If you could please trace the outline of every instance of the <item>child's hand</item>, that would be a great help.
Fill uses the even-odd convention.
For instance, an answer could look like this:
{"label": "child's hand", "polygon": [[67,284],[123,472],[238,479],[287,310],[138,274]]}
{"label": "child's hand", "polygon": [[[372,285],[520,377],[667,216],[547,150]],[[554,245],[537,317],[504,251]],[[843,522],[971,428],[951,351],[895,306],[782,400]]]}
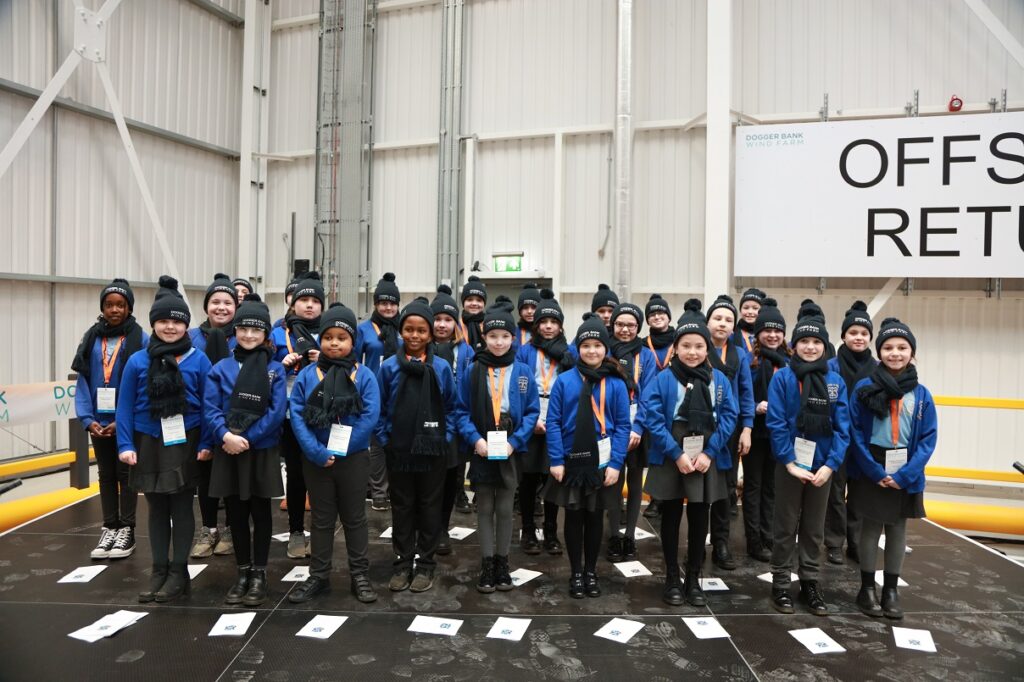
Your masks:
{"label": "child's hand", "polygon": [[546,427],[544,422],[538,421],[534,428],[534,434],[546,434]]}
{"label": "child's hand", "polygon": [[488,452],[487,443],[485,439],[481,438],[474,444],[474,452],[479,456],[485,458],[488,456]]}
{"label": "child's hand", "polygon": [[335,458],[334,456],[330,456],[324,465],[324,468],[327,468],[333,466],[335,462]]}
{"label": "child's hand", "polygon": [[695,471],[702,473],[707,472],[711,464],[711,459],[707,454],[702,452],[697,457],[693,465]]}
{"label": "child's hand", "polygon": [[605,468],[604,485],[605,487],[609,487],[616,484],[619,478],[620,471],[609,466]]}
{"label": "child's hand", "polygon": [[88,431],[92,436],[97,437],[105,437],[104,429],[99,423],[94,421],[88,426]]}
{"label": "child's hand", "polygon": [[198,451],[197,456],[197,461],[208,461],[212,459],[212,452],[208,449],[203,449]]}
{"label": "child's hand", "polygon": [[793,462],[786,465],[787,472],[804,483],[813,481],[814,477],[810,472],[798,466]]}
{"label": "child's hand", "polygon": [[812,482],[815,487],[820,487],[829,481],[833,472],[830,467],[823,465],[818,470],[813,477]]}
{"label": "child's hand", "polygon": [[743,428],[738,441],[737,453],[742,457],[749,453],[751,446],[751,428]]}
{"label": "child's hand", "polygon": [[762,401],[758,403],[755,409],[756,414],[760,415],[764,415],[767,411],[768,405],[767,401]]}
{"label": "child's hand", "polygon": [[312,364],[316,364],[320,355],[320,350],[316,349],[313,349],[307,352],[307,357],[311,365]]}
{"label": "child's hand", "polygon": [[235,455],[239,454],[249,449],[249,444],[246,438],[229,432],[223,437],[223,448],[228,454]]}
{"label": "child's hand", "polygon": [[641,440],[641,436],[631,431],[629,435],[629,440],[627,448],[627,451],[632,451],[640,444]]}
{"label": "child's hand", "polygon": [[294,353],[294,352],[286,355],[281,361],[282,365],[289,368],[293,367],[302,357],[299,353]]}
{"label": "child's hand", "polygon": [[550,475],[558,482],[561,483],[563,480],[565,472],[565,466],[552,466],[549,470]]}
{"label": "child's hand", "polygon": [[511,443],[507,443],[507,453],[510,458],[514,453],[514,449]]}
{"label": "child's hand", "polygon": [[676,461],[677,468],[681,473],[686,475],[694,472],[694,464],[686,454],[682,453]]}
{"label": "child's hand", "polygon": [[137,453],[134,451],[124,451],[119,454],[119,460],[124,463],[130,466],[133,466],[137,464]]}

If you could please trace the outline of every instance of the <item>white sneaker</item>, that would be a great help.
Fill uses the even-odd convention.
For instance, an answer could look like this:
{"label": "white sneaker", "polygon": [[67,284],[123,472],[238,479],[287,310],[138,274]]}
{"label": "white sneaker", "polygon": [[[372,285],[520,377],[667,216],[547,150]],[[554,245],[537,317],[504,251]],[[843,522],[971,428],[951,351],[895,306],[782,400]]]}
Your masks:
{"label": "white sneaker", "polygon": [[108,558],[114,559],[119,558],[125,558],[129,556],[134,552],[136,545],[133,528],[126,526],[117,531],[114,543],[109,552]]}
{"label": "white sneaker", "polygon": [[90,559],[104,559],[109,557],[109,553],[115,542],[118,532],[117,530],[103,527],[100,539],[96,547],[90,552]]}

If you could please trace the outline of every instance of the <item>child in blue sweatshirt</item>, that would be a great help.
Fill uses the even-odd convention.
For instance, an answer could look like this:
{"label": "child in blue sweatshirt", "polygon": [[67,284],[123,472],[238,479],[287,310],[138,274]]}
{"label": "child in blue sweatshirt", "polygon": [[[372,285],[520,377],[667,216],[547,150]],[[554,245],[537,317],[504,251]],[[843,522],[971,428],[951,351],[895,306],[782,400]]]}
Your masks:
{"label": "child in blue sweatshirt", "polygon": [[773,576],[772,605],[780,613],[793,613],[794,607],[789,592],[791,571],[799,532],[799,576],[801,597],[813,615],[828,616],[828,609],[819,588],[819,564],[831,475],[842,464],[849,441],[849,418],[846,389],[841,376],[828,369],[825,352],[829,339],[824,319],[816,316],[805,316],[795,326],[791,337],[795,353],[789,365],[775,374],[769,387],[767,423],[776,460],[773,528],[774,540],[770,563]]}
{"label": "child in blue sweatshirt", "polygon": [[577,332],[574,342],[579,354],[575,370],[559,373],[551,393],[546,422],[546,435],[550,466],[550,476],[543,497],[565,509],[564,534],[571,570],[569,593],[572,598],[597,597],[601,594],[596,568],[602,538],[604,511],[621,500],[616,485],[625,462],[631,427],[628,392],[620,365],[609,357],[610,336],[602,317],[588,312]]}
{"label": "child in blue sweatshirt", "polygon": [[101,315],[95,324],[86,331],[72,363],[72,369],[78,373],[75,398],[76,414],[83,428],[90,434],[97,463],[101,505],[103,516],[103,528],[99,542],[90,555],[91,559],[123,558],[131,555],[135,548],[134,532],[136,521],[137,492],[129,486],[128,467],[118,460],[115,413],[122,373],[129,357],[148,344],[148,337],[133,316],[134,294],[125,279],[114,279],[100,294]]}
{"label": "child in blue sweatshirt", "polygon": [[209,438],[215,443],[209,488],[211,498],[224,498],[238,572],[237,579],[226,595],[225,604],[259,606],[267,597],[267,565],[272,533],[271,498],[283,495],[278,450],[287,405],[285,368],[271,359],[275,349],[269,339],[271,322],[269,310],[258,294],[250,293],[239,307],[233,320],[235,338],[239,341],[231,356],[218,362],[208,376],[205,389],[204,415]]}
{"label": "child in blue sweatshirt", "polygon": [[[848,464],[851,481],[851,495],[862,518],[860,543],[861,589],[855,602],[866,615],[900,619],[904,616],[899,601],[897,586],[906,550],[906,519],[924,517],[925,468],[935,449],[937,438],[937,419],[934,401],[928,389],[919,383],[915,363],[916,339],[908,326],[894,317],[883,321],[875,343],[880,362],[871,375],[857,383],[851,399],[853,443],[853,458]],[[882,598],[879,605],[875,592],[874,570],[877,554],[877,543],[884,529],[885,539]]]}
{"label": "child in blue sweatshirt", "polygon": [[358,336],[355,312],[337,302],[322,315],[319,329],[320,353],[317,363],[304,368],[295,383],[290,399],[292,426],[304,455],[305,480],[309,490],[312,517],[310,576],[288,596],[291,603],[303,603],[330,589],[329,579],[332,568],[335,522],[340,517],[344,529],[352,594],[362,603],[371,603],[378,597],[369,580],[368,535],[365,495],[370,473],[370,439],[379,416],[380,402],[376,379],[367,367],[358,363],[354,351]]}
{"label": "child in blue sweatshirt", "polygon": [[[187,333],[191,313],[179,292],[177,279],[161,275],[157,296],[148,314],[154,333],[146,349],[136,352],[129,358],[122,376],[116,413],[119,459],[130,467],[129,482],[134,489],[144,493],[149,511],[148,528],[153,564],[149,586],[138,595],[139,602],[170,602],[191,591],[187,560],[195,526],[192,499],[199,476],[198,462],[211,459],[210,445],[202,426],[205,381],[212,367],[206,356],[194,348]],[[173,555],[169,555],[169,544],[173,544]]]}

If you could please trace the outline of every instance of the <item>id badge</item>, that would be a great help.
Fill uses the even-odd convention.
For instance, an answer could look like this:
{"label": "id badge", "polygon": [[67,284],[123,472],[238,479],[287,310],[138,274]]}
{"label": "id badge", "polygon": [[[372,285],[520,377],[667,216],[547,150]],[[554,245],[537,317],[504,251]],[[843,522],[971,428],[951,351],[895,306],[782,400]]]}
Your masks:
{"label": "id badge", "polygon": [[635,423],[638,411],[639,403],[632,403],[629,408],[630,422]]}
{"label": "id badge", "polygon": [[816,444],[814,441],[797,437],[795,439],[794,446],[797,466],[808,471],[812,470]]}
{"label": "id badge", "polygon": [[907,463],[908,453],[907,448],[885,450],[885,470],[887,475],[891,475],[896,473]]}
{"label": "id badge", "polygon": [[97,390],[97,412],[101,414],[111,414],[116,412],[116,388],[108,387],[99,387]]}
{"label": "id badge", "polygon": [[689,459],[693,460],[703,452],[704,452],[704,435],[696,435],[683,438],[683,452]]}
{"label": "id badge", "polygon": [[336,457],[343,457],[347,456],[352,430],[351,426],[334,423],[331,427],[327,448],[329,454]]}
{"label": "id badge", "polygon": [[611,457],[611,443],[610,438],[606,437],[604,438],[599,438],[597,442],[598,446],[599,464],[599,468],[603,469],[609,464]]}
{"label": "id badge", "polygon": [[488,460],[508,460],[508,452],[507,447],[508,443],[507,436],[507,431],[489,431],[487,434],[487,442]]}
{"label": "id badge", "polygon": [[163,438],[163,442],[165,446],[171,446],[181,444],[186,442],[186,430],[183,415],[179,414],[161,419],[161,427]]}
{"label": "id badge", "polygon": [[293,387],[297,377],[297,375],[293,373],[289,372],[286,377],[286,393],[289,398],[292,392]]}
{"label": "id badge", "polygon": [[540,402],[540,414],[538,420],[542,424],[546,423],[546,419],[548,411],[549,398],[545,396],[541,396],[539,400]]}

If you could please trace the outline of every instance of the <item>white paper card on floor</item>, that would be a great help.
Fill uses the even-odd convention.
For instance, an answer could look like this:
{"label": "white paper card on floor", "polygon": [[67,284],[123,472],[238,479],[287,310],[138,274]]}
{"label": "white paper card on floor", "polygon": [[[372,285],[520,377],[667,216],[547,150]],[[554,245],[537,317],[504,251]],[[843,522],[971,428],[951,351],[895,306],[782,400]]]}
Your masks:
{"label": "white paper card on floor", "polygon": [[[270,536],[275,540],[282,542],[288,542],[290,536],[290,532],[286,532]],[[311,536],[309,531],[304,531],[304,535],[307,539]]]}
{"label": "white paper card on floor", "polygon": [[937,652],[936,646],[929,630],[905,628],[893,626],[893,631],[896,647],[933,653]]}
{"label": "white paper card on floor", "polygon": [[499,617],[490,630],[487,635],[488,638],[502,639],[512,641],[520,641],[525,634],[533,619]]}
{"label": "white paper card on floor", "polygon": [[702,578],[700,581],[701,589],[707,592],[722,591],[729,591],[729,589],[725,582],[720,578]]}
{"label": "white paper card on floor", "polygon": [[329,639],[349,617],[343,616],[316,615],[301,629],[296,634],[296,636],[307,637],[321,639]]}
{"label": "white paper card on floor", "polygon": [[281,579],[282,582],[301,582],[306,580],[309,576],[309,565],[303,566],[296,566],[284,576]]}
{"label": "white paper card on floor", "polygon": [[[876,584],[880,587],[884,586],[884,570],[877,570],[875,573],[875,580]],[[909,587],[908,583],[901,578],[899,578],[897,583],[898,587]]]}
{"label": "white paper card on floor", "polygon": [[100,573],[104,571],[107,567],[106,565],[93,565],[89,566],[79,567],[71,571],[65,576],[58,580],[58,583],[88,583]]}
{"label": "white paper card on floor", "polygon": [[393,532],[393,527],[390,526],[380,533],[379,538],[384,539],[391,539]]}
{"label": "white paper card on floor", "polygon": [[[886,536],[883,534],[879,536],[878,545],[879,549],[884,550],[886,545]],[[913,550],[909,545],[905,547],[905,553],[910,554]]]}
{"label": "white paper card on floor", "polygon": [[644,566],[640,561],[631,561],[629,562],[621,562],[615,563],[616,568],[626,577],[635,577],[648,576],[652,575],[651,571]]}
{"label": "white paper card on floor", "polygon": [[644,623],[618,618],[614,618],[598,630],[593,635],[621,643],[626,643],[641,630],[645,627]]}
{"label": "white paper card on floor", "polygon": [[476,531],[472,528],[460,527],[456,526],[449,530],[449,537],[452,539],[461,541],[468,537]]}
{"label": "white paper card on floor", "polygon": [[412,622],[406,631],[428,634],[432,634],[450,636],[456,635],[464,621],[463,620],[449,619],[418,615]]}
{"label": "white paper card on floor", "polygon": [[812,654],[837,653],[841,653],[847,651],[819,628],[809,628],[807,629],[791,630],[790,634],[808,649]]}
{"label": "white paper card on floor", "polygon": [[512,580],[513,586],[517,587],[543,574],[542,572],[529,570],[524,568],[519,568],[509,574]]}
{"label": "white paper card on floor", "polygon": [[241,613],[222,614],[218,620],[210,631],[208,636],[244,636],[256,616],[256,612],[243,612]]}
{"label": "white paper card on floor", "polygon": [[731,636],[714,617],[684,617],[683,620],[692,633],[699,639],[727,638]]}
{"label": "white paper card on floor", "polygon": [[[635,529],[634,539],[638,541],[642,540],[656,537],[655,534],[651,533],[640,528]],[[625,528],[619,530],[619,534],[623,536],[625,535]]]}
{"label": "white paper card on floor", "polygon": [[[770,571],[757,576],[758,579],[769,583],[773,583],[773,575]],[[791,573],[790,580],[791,578],[791,582],[798,582],[800,577],[795,573]]]}
{"label": "white paper card on floor", "polygon": [[71,633],[67,636],[91,643],[112,635],[121,630],[134,624],[147,615],[147,612],[134,612],[122,610],[115,613],[106,615],[95,622]]}
{"label": "white paper card on floor", "polygon": [[187,569],[189,574],[190,580],[193,580],[207,568],[208,564],[188,564]]}

